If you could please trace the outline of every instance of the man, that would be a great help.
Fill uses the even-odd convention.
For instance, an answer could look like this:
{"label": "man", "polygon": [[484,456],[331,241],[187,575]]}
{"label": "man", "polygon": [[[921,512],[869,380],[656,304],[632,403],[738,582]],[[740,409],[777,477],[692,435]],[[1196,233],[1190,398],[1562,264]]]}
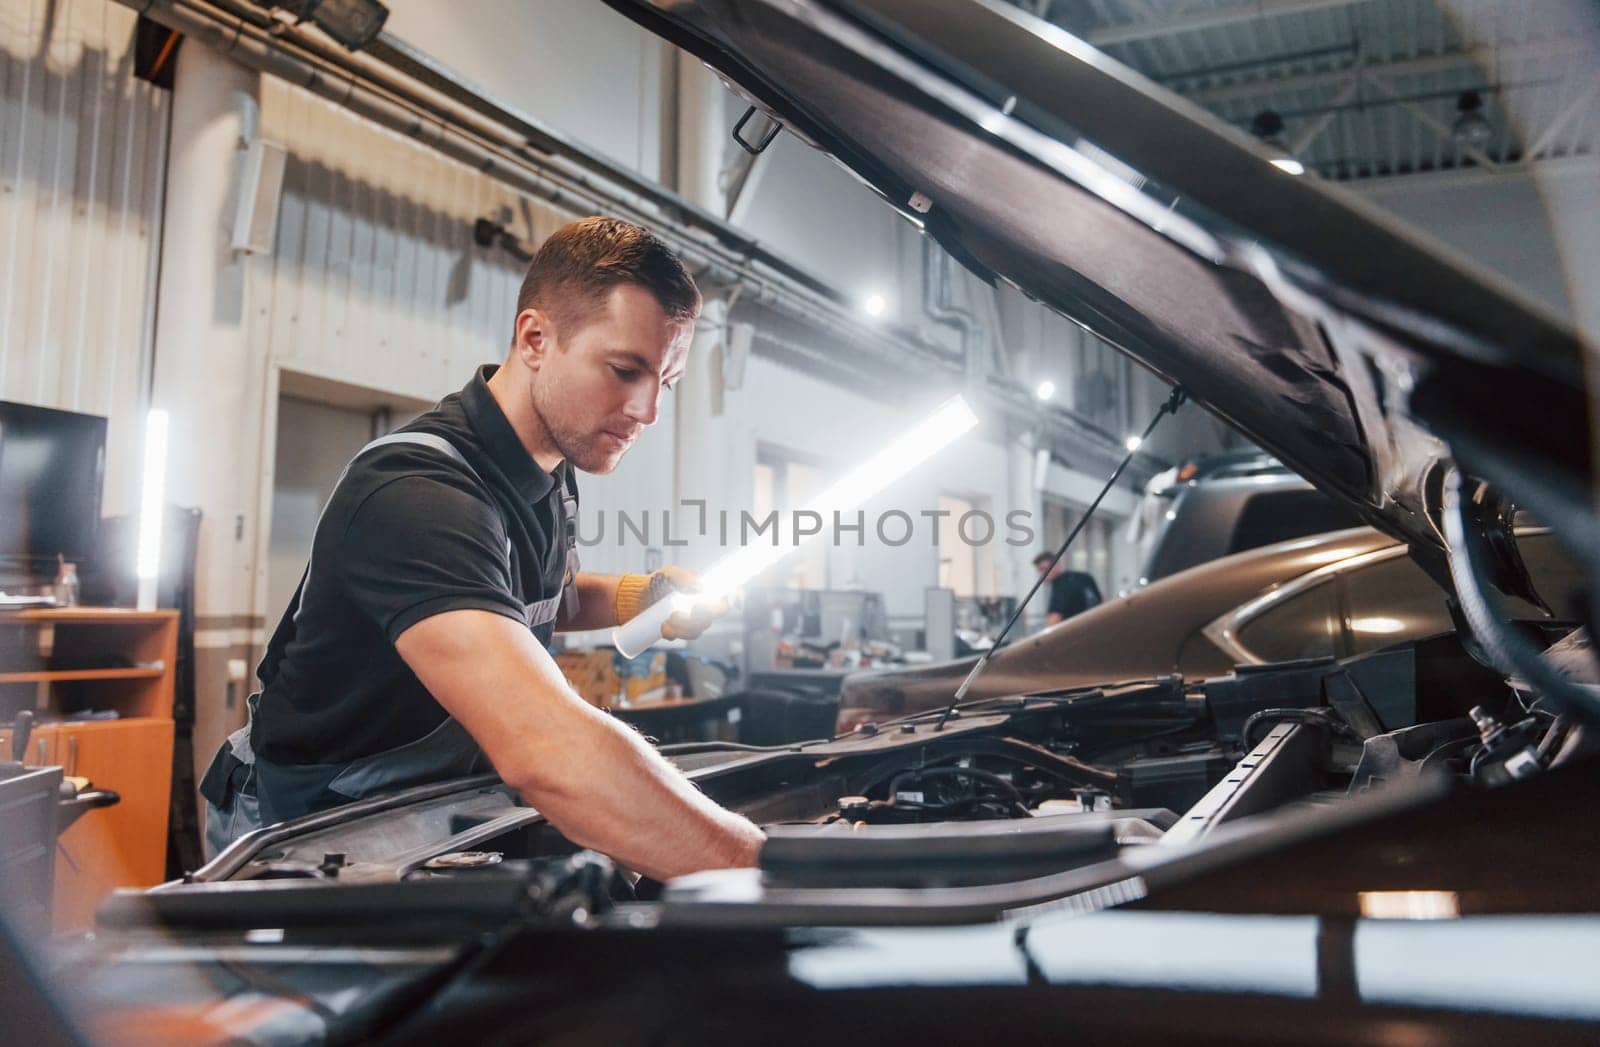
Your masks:
{"label": "man", "polygon": [[1051,552],[1042,552],[1032,560],[1036,571],[1045,575],[1050,585],[1046,619],[1046,627],[1054,625],[1100,604],[1103,598],[1092,576],[1083,572],[1065,570]]}
{"label": "man", "polygon": [[[686,572],[607,576],[569,570],[576,499],[572,470],[608,474],[657,414],[660,396],[683,372],[701,296],[681,263],[657,237],[623,221],[591,217],[556,230],[533,258],[519,294],[511,349],[503,365],[481,368],[461,392],[356,455],[318,521],[305,576],[262,660],[250,724],[228,740],[201,784],[208,803],[207,843],[214,851],[250,829],[385,791],[492,768],[575,843],[601,851],[642,874],[662,879],[701,869],[753,865],[764,836],[756,826],[708,800],[630,728],[574,694],[545,648],[554,630],[616,626],[686,583]],[[697,636],[711,616],[701,612],[669,618],[666,635]]]}

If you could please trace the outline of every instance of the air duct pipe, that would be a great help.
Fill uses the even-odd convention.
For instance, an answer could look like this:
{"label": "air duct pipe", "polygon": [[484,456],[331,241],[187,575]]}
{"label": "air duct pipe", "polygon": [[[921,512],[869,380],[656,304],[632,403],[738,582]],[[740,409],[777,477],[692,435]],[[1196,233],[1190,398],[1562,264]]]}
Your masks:
{"label": "air duct pipe", "polygon": [[923,237],[922,268],[923,307],[928,316],[936,323],[954,328],[960,334],[962,356],[968,381],[976,386],[983,377],[982,350],[986,335],[984,328],[971,311],[954,306],[950,300],[950,286],[947,257],[931,237]]}

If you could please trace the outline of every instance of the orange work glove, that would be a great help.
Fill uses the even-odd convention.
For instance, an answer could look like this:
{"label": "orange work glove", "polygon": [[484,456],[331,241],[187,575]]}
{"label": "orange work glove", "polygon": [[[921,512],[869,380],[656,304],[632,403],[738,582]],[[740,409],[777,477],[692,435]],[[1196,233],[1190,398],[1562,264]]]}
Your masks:
{"label": "orange work glove", "polygon": [[[626,574],[621,577],[617,589],[614,607],[617,625],[623,624],[660,600],[678,593],[695,593],[700,587],[699,576],[696,572],[676,566],[667,566],[651,574]],[[713,621],[729,610],[730,602],[726,597],[713,601],[698,601],[690,612],[674,612],[662,626],[662,636],[670,640],[692,640],[703,634]]]}

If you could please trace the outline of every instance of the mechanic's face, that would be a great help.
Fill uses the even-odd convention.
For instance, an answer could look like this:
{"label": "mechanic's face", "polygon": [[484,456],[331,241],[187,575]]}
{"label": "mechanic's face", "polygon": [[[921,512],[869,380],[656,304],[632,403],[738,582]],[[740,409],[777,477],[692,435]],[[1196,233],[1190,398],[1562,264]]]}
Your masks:
{"label": "mechanic's face", "polygon": [[671,320],[647,288],[625,283],[613,288],[602,304],[569,332],[558,329],[538,310],[527,310],[518,317],[518,335],[524,358],[534,370],[531,392],[532,405],[563,457],[584,472],[599,474],[610,473],[643,429],[656,421],[662,390],[671,388],[684,371],[694,322]]}

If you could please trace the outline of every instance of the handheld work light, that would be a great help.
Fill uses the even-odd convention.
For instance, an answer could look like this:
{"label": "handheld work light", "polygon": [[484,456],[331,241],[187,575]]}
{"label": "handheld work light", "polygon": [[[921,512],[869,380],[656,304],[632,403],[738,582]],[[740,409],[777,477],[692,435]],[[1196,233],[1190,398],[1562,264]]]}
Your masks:
{"label": "handheld work light", "polygon": [[[959,394],[944,403],[930,416],[828,487],[802,509],[832,520],[831,514],[856,508],[972,429],[979,420]],[[702,575],[702,590],[691,594],[678,594],[658,601],[613,632],[613,643],[625,657],[634,657],[660,639],[662,626],[675,610],[691,611],[698,601],[712,602],[732,594],[739,587],[816,536],[820,531],[802,536],[795,535],[788,544],[747,545],[717,562]]]}

